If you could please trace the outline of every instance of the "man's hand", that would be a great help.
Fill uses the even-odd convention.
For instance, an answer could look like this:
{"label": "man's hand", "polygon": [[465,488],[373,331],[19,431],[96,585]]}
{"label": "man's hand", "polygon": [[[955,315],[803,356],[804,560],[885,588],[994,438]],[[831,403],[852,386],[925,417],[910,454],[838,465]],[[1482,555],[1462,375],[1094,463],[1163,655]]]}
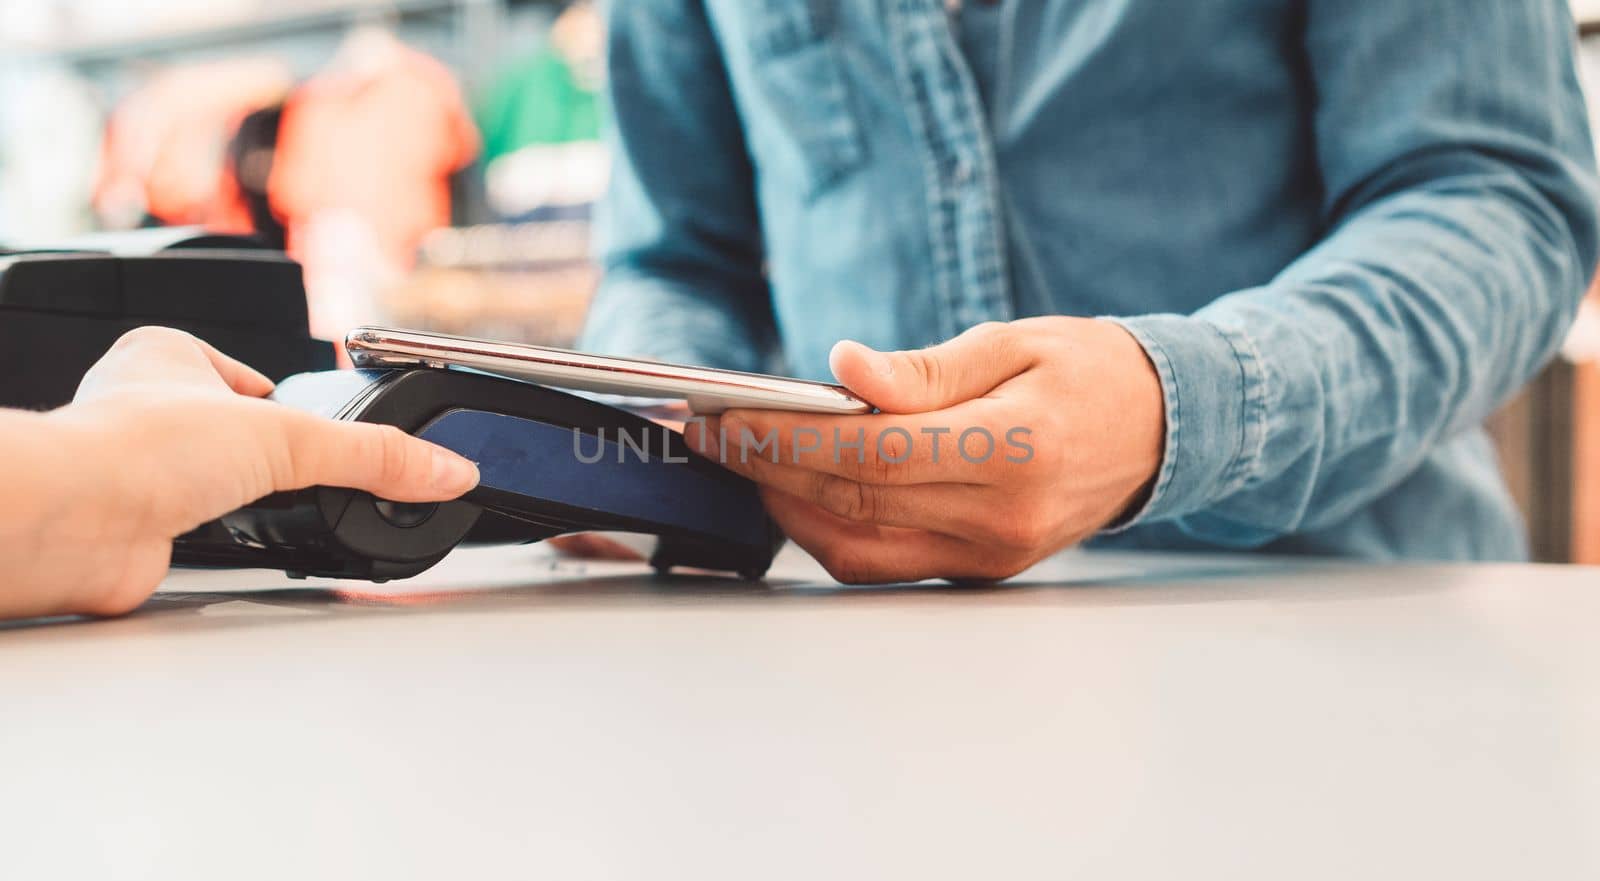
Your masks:
{"label": "man's hand", "polygon": [[835,579],[858,584],[937,578],[984,581],[1005,579],[1127,515],[1147,494],[1162,460],[1166,416],[1159,380],[1142,347],[1122,327],[1107,321],[1052,317],[981,325],[942,345],[912,352],[878,353],[852,341],[836,345],[830,361],[839,381],[883,411],[869,416],[833,417],[759,410],[734,410],[685,431],[691,443],[724,463],[761,484],[768,509],[790,537],[816,557]]}
{"label": "man's hand", "polygon": [[29,460],[8,463],[31,474],[24,506],[11,505],[0,528],[0,552],[6,574],[0,580],[0,617],[60,613],[119,614],[140,605],[167,572],[173,538],[207,521],[271,493],[320,485],[358,488],[395,501],[426,502],[454,499],[477,484],[477,469],[471,462],[392,427],[330,421],[262,399],[274,387],[268,379],[184,332],[145,327],[125,335],[84,378],[72,405],[49,414],[8,414],[3,435],[25,434]]}

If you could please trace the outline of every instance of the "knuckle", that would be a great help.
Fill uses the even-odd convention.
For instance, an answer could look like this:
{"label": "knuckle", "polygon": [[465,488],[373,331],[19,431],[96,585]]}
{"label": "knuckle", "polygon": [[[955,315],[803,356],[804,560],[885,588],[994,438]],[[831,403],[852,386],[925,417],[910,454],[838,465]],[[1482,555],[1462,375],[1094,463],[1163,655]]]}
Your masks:
{"label": "knuckle", "polygon": [[1037,334],[1013,332],[996,341],[997,353],[1008,360],[1023,362],[1035,365],[1048,359],[1050,343],[1048,339]]}
{"label": "knuckle", "polygon": [[869,459],[866,467],[867,471],[865,476],[867,480],[875,484],[887,483],[891,478],[897,463],[889,459],[892,457],[874,456]]}
{"label": "knuckle", "polygon": [[[868,451],[861,451],[850,450],[836,453],[839,474],[848,479],[855,481],[864,481],[872,479],[875,468],[876,455]],[[870,444],[872,439],[869,435],[865,443]]]}
{"label": "knuckle", "polygon": [[1041,341],[1060,339],[1069,334],[1071,330],[1080,319],[1064,316],[1050,315],[1048,316],[1034,316],[1013,321],[1009,326],[1017,336]]}
{"label": "knuckle", "polygon": [[135,328],[119,337],[107,351],[107,355],[137,352],[146,357],[157,355],[164,357],[178,357],[179,353],[198,352],[198,342],[192,334],[156,325],[147,325],[140,328]]}
{"label": "knuckle", "polygon": [[1028,336],[1010,323],[994,321],[986,321],[972,327],[966,334],[969,339],[980,346],[995,351],[1009,351],[1023,344]]}
{"label": "knuckle", "polygon": [[317,469],[318,457],[324,455],[322,444],[316,443],[307,427],[311,425],[292,413],[285,418],[276,419],[264,426],[262,437],[272,436],[275,442],[271,443],[267,457],[268,478],[275,489],[286,489],[307,483],[311,480]]}
{"label": "knuckle", "polygon": [[1006,548],[1033,550],[1048,541],[1050,531],[1045,512],[1035,505],[1020,505],[990,523],[988,538],[994,543]]}
{"label": "knuckle", "polygon": [[924,349],[905,353],[907,362],[913,373],[924,388],[937,391],[942,388],[945,371],[942,362],[938,356],[932,352]]}
{"label": "knuckle", "polygon": [[1001,465],[992,471],[996,484],[1012,492],[1022,494],[1038,490],[1043,487],[1058,487],[1066,484],[1062,456],[1051,444],[1041,443],[1037,434],[1030,438],[1031,451],[1025,461],[1014,461],[1007,458],[1015,452],[1002,444],[1002,452],[993,458]]}
{"label": "knuckle", "polygon": [[386,483],[402,482],[408,475],[413,461],[407,435],[400,428],[390,425],[382,425],[371,433],[377,446],[376,453],[380,465],[378,472],[382,481]]}
{"label": "knuckle", "polygon": [[870,487],[859,482],[824,474],[816,482],[816,503],[829,512],[851,521],[870,521],[876,517],[876,496]]}
{"label": "knuckle", "polygon": [[818,561],[833,579],[843,584],[864,584],[873,582],[870,562],[853,550],[847,548],[825,549],[817,557]]}
{"label": "knuckle", "polygon": [[111,347],[111,351],[125,351],[133,349],[154,348],[168,348],[177,345],[190,345],[192,338],[190,334],[171,328],[153,325],[146,325],[128,331],[122,334]]}
{"label": "knuckle", "polygon": [[976,339],[995,340],[1006,338],[1012,334],[1012,325],[1003,322],[987,320],[973,326],[965,333]]}
{"label": "knuckle", "polygon": [[987,554],[975,560],[965,568],[964,574],[947,579],[959,585],[976,586],[1001,582],[1016,576],[1027,570],[1037,559],[1032,556],[1015,552]]}
{"label": "knuckle", "polygon": [[1029,438],[1032,455],[1030,462],[1037,465],[1041,468],[1052,469],[1062,466],[1066,460],[1064,452],[1069,446],[1065,442],[1063,427],[1057,418],[1051,416],[1043,419],[1038,429],[1034,430]]}
{"label": "knuckle", "polygon": [[1036,415],[1032,427],[1035,434],[1045,440],[1058,442],[1045,444],[1053,451],[1061,445],[1059,441],[1063,440],[1071,429],[1073,425],[1072,419],[1067,413],[1065,408],[1047,410]]}
{"label": "knuckle", "polygon": [[1038,362],[1043,356],[1048,345],[1047,338],[1036,332],[1031,332],[1021,329],[1008,327],[1004,331],[996,333],[989,342],[996,358],[1009,362]]}
{"label": "knuckle", "polygon": [[990,582],[998,582],[1007,580],[1020,574],[1028,569],[1032,564],[1031,557],[1019,555],[1005,555],[984,561],[978,566],[975,574],[978,579]]}

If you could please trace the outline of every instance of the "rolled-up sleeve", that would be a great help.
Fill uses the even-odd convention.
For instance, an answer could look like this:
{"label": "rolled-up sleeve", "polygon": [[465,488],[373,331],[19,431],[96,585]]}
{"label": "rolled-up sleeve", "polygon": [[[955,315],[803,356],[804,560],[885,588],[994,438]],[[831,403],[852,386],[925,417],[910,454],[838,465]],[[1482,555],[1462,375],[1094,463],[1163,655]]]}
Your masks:
{"label": "rolled-up sleeve", "polygon": [[1481,422],[1544,364],[1562,342],[1597,260],[1594,154],[1574,67],[1572,19],[1562,0],[1410,0],[1400,3],[1308,0],[1303,42],[1316,102],[1315,131],[1328,232],[1321,242],[1265,286],[1231,293],[1190,316],[1154,315],[1118,319],[1144,346],[1160,376],[1168,414],[1166,457],[1150,500],[1130,524],[1168,522],[1200,540],[1243,548],[1336,522],[1402,481],[1437,444]]}

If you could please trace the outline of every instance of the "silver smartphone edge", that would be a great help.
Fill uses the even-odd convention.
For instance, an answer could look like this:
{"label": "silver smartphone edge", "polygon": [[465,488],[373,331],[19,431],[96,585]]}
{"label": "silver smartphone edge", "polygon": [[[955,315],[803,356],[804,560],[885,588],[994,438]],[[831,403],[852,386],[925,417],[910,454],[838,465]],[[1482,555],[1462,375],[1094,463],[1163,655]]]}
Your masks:
{"label": "silver smartphone edge", "polygon": [[349,331],[344,344],[356,366],[455,366],[567,388],[604,393],[638,394],[645,391],[686,399],[696,412],[711,413],[734,406],[853,415],[870,413],[873,407],[840,387],[804,380],[585,353],[549,347],[526,345],[416,331],[366,326]]}

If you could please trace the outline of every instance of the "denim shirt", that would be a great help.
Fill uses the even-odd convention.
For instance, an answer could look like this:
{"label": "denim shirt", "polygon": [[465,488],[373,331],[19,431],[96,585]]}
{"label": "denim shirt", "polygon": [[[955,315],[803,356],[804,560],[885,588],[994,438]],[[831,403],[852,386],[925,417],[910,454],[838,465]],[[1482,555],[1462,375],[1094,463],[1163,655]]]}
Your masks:
{"label": "denim shirt", "polygon": [[931,345],[981,321],[1041,315],[1115,316],[1144,346],[1159,374],[1168,415],[1165,456],[1148,505],[1095,544],[1125,547],[1261,549],[1383,558],[1508,559],[1526,554],[1522,528],[1481,425],[1558,347],[1598,258],[1593,153],[1573,60],[1573,22],[1562,0],[998,0],[695,0],[614,0],[610,13],[609,79],[618,160],[601,222],[604,278],[581,343],[591,349],[743,369],[772,369],[826,379],[829,347],[846,336],[886,350]]}

